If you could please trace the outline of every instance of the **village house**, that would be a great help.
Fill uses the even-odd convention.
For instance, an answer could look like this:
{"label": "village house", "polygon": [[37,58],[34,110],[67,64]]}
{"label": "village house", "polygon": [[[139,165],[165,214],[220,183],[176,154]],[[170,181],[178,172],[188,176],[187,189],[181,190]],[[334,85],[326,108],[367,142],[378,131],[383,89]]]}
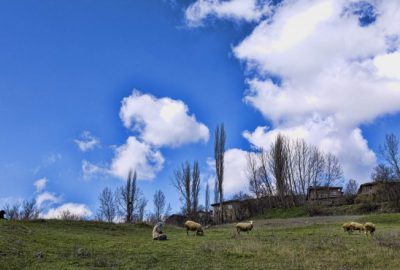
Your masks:
{"label": "village house", "polygon": [[370,182],[360,185],[355,202],[372,201],[380,202],[397,200],[400,195],[400,181],[391,181],[385,182],[380,181],[376,182]]}
{"label": "village house", "polygon": [[[229,200],[223,202],[224,216],[224,218],[223,216],[225,222],[233,222],[239,220],[241,220],[250,216],[249,210],[246,206],[246,200],[240,201],[242,200]],[[213,218],[214,222],[219,223],[220,221],[220,203],[215,203],[210,205],[213,207]]]}
{"label": "village house", "polygon": [[342,191],[342,187],[333,187],[319,186],[313,187],[315,186],[310,186],[308,189],[306,200],[309,203],[315,203],[325,205],[340,205],[345,203],[344,195]]}

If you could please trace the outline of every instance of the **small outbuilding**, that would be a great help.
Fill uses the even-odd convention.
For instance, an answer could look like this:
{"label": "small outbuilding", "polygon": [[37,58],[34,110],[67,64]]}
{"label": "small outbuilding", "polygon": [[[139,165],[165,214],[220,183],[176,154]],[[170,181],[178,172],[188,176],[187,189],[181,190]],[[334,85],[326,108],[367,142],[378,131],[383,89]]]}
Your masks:
{"label": "small outbuilding", "polygon": [[345,203],[344,194],[341,187],[319,186],[310,186],[308,189],[306,200],[309,203],[315,203],[325,205],[341,205]]}

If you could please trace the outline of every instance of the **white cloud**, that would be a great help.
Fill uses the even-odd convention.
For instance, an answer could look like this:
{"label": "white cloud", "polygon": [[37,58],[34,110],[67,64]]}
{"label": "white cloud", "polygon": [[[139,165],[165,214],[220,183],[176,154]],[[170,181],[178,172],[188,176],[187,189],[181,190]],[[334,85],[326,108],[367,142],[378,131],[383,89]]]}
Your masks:
{"label": "white cloud", "polygon": [[122,105],[120,111],[120,116],[125,126],[139,132],[142,140],[147,143],[158,147],[165,146],[178,146],[187,143],[192,143],[200,141],[207,142],[209,137],[209,130],[204,124],[197,122],[194,115],[188,115],[188,108],[186,104],[181,101],[168,98],[157,98],[151,95],[146,94],[142,94],[135,89],[132,94],[122,100]]}
{"label": "white cloud", "polygon": [[62,214],[66,212],[68,210],[70,214],[78,216],[82,218],[86,218],[92,215],[92,211],[84,204],[70,203],[66,203],[56,208],[51,208],[46,214],[42,215],[43,218],[50,219],[57,219],[61,218]]}
{"label": "white cloud", "polygon": [[[248,179],[246,175],[247,165],[247,152],[236,148],[226,150],[224,158],[224,175],[223,186],[225,199],[234,194],[241,191],[248,192]],[[215,164],[213,159],[208,159],[208,165],[211,171],[215,174]],[[211,188],[214,186],[215,176],[213,176],[211,182],[209,183]]]}
{"label": "white cloud", "polygon": [[231,0],[227,1],[215,0],[198,0],[188,7],[185,13],[186,20],[190,26],[197,26],[201,24],[202,20],[206,19],[210,15],[222,18],[249,21],[257,21],[264,15],[269,13],[271,11],[267,5],[260,5],[258,0]]}
{"label": "white cloud", "polygon": [[34,186],[36,187],[36,192],[40,192],[41,191],[45,188],[48,181],[49,180],[45,178],[41,178],[34,182]]}
{"label": "white cloud", "polygon": [[97,145],[99,144],[99,143],[98,139],[93,136],[89,131],[83,131],[81,135],[79,140],[77,139],[73,141],[78,145],[79,149],[83,152],[85,152],[92,149]]}
{"label": "white cloud", "polygon": [[118,147],[115,151],[115,156],[112,161],[111,168],[111,173],[116,176],[126,180],[129,170],[136,170],[139,179],[153,179],[158,171],[163,167],[164,159],[160,151],[153,149],[150,145],[143,143],[139,141],[134,137],[130,136],[127,140],[126,144]]}
{"label": "white cloud", "polygon": [[47,203],[47,205],[51,205],[51,204],[60,202],[61,200],[61,198],[56,196],[54,193],[46,192],[44,192],[40,194],[36,197],[36,203],[39,208],[45,203]]}
{"label": "white cloud", "polygon": [[105,167],[99,166],[92,163],[86,160],[83,160],[81,165],[82,173],[83,171],[83,176],[84,178],[89,179],[93,176],[96,175],[108,174],[109,172],[109,170]]}
{"label": "white cloud", "polygon": [[[283,2],[268,19],[261,20],[249,36],[233,48],[236,57],[245,63],[255,76],[247,79],[249,89],[246,93],[245,101],[260,111],[266,119],[270,121],[271,130],[259,126],[254,132],[245,132],[244,136],[255,146],[267,148],[276,134],[281,132],[291,137],[301,137],[327,151],[335,153],[342,161],[346,177],[352,177],[362,182],[367,181],[376,160],[361,132],[360,125],[371,122],[383,115],[398,113],[400,109],[400,51],[400,24],[392,22],[400,22],[400,2],[396,0],[376,1],[364,1],[363,5],[356,4],[360,1],[346,0],[294,0]],[[359,11],[368,3],[373,6],[376,20],[368,25],[362,25],[359,19],[360,14],[366,15],[366,10]]]}

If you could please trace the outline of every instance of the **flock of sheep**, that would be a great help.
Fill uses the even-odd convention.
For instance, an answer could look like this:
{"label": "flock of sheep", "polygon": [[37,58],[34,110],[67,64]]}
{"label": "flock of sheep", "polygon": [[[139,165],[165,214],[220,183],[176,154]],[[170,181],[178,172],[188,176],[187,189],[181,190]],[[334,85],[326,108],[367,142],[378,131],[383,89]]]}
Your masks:
{"label": "flock of sheep", "polygon": [[[184,227],[186,228],[187,234],[188,236],[189,231],[193,231],[197,235],[203,236],[204,234],[204,232],[201,224],[200,224],[190,220],[185,222]],[[253,221],[249,221],[251,222],[245,222],[237,223],[236,226],[237,232],[239,235],[241,231],[245,231],[248,232],[252,230],[253,228]]]}
{"label": "flock of sheep", "polygon": [[[371,234],[369,235],[373,236],[376,229],[375,225],[371,222],[367,222],[364,224],[359,223],[355,222],[351,222],[347,223],[344,223],[342,226],[345,232],[351,233],[354,231],[365,232],[366,235]],[[187,234],[188,236],[189,232],[189,231],[193,231],[197,235],[204,235],[204,232],[201,224],[200,224],[190,220],[185,222],[184,227],[186,228]],[[240,234],[240,232],[248,232],[252,230],[253,228],[253,221],[249,221],[251,222],[245,222],[237,223],[236,226],[237,233]]]}
{"label": "flock of sheep", "polygon": [[369,222],[367,222],[364,224],[359,223],[355,222],[350,222],[348,223],[344,223],[342,226],[342,227],[345,232],[352,233],[352,232],[357,230],[360,232],[365,232],[366,235],[368,235],[368,233],[372,236],[373,236],[376,229],[375,225],[373,223]]}

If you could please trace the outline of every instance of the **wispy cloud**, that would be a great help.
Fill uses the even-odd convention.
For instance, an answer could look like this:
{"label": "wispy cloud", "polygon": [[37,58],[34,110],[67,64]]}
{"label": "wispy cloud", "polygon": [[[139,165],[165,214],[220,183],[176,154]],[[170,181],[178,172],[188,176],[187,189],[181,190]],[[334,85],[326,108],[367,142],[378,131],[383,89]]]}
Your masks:
{"label": "wispy cloud", "polygon": [[47,178],[43,177],[45,178],[41,178],[35,181],[34,183],[35,189],[36,187],[36,192],[40,192],[45,188],[48,181]]}
{"label": "wispy cloud", "polygon": [[79,149],[83,152],[94,149],[98,144],[99,146],[99,140],[92,135],[89,131],[83,131],[79,139],[74,140],[74,142],[78,145]]}

